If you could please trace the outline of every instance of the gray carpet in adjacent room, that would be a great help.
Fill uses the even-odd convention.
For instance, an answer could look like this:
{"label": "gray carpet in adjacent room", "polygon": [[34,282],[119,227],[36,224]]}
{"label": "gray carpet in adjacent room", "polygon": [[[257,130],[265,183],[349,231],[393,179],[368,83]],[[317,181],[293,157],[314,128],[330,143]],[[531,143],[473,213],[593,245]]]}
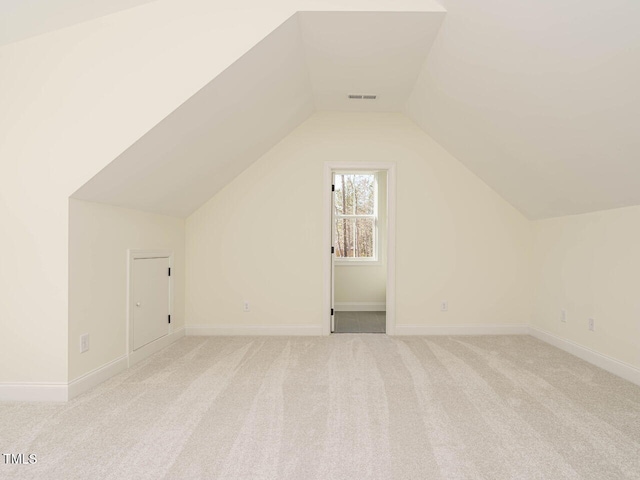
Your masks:
{"label": "gray carpet in adjacent room", "polygon": [[528,336],[474,337],[389,337],[385,335],[334,335],[330,337],[187,337],[67,404],[0,403],[0,453],[36,453],[39,462],[34,465],[4,465],[0,456],[0,478],[5,479],[314,479],[611,479],[640,478],[640,388]]}
{"label": "gray carpet in adjacent room", "polygon": [[382,311],[355,311],[351,312],[345,311],[336,311],[334,318],[335,333],[385,333],[386,329],[386,312]]}

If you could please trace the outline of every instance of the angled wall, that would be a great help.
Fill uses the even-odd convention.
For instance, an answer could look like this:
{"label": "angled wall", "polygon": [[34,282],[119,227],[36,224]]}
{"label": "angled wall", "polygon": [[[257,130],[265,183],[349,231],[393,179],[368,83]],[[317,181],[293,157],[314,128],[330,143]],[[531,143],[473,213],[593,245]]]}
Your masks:
{"label": "angled wall", "polygon": [[[155,3],[2,47],[0,51],[1,87],[0,100],[0,159],[1,223],[8,234],[1,237],[0,299],[4,309],[2,328],[5,333],[0,340],[0,382],[15,384],[23,382],[67,382],[68,262],[68,197],[81,185],[207,82],[288,17],[292,12],[273,9],[266,11],[193,11],[179,15],[165,4]],[[216,56],[211,56],[212,45],[226,45]]]}
{"label": "angled wall", "polygon": [[23,2],[1,2],[0,7],[0,17],[2,24],[0,31],[0,45],[11,43],[48,32],[110,14],[156,0],[110,0],[109,2],[77,0],[59,0],[55,1],[43,0],[30,0]]}
{"label": "angled wall", "polygon": [[600,0],[506,2],[502,0],[441,0],[447,14],[407,106],[407,113],[445,148],[530,219],[538,219],[589,212],[640,204],[640,190],[636,182],[640,174],[640,145],[637,132],[640,121],[640,97],[637,86],[640,82],[640,2],[616,0],[604,3]]}
{"label": "angled wall", "polygon": [[[406,112],[434,138],[424,135],[401,115],[318,114],[265,155],[261,155],[312,111],[299,46],[280,38],[287,60],[296,59],[287,76],[298,89],[270,76],[270,84],[282,87],[276,103],[289,100],[272,132],[260,138],[260,124],[273,117],[261,117],[252,126],[260,147],[234,156],[244,145],[212,153],[191,136],[201,123],[218,132],[214,145],[227,141],[223,120],[207,124],[191,112],[165,131],[160,126],[214,79],[232,84],[228,69],[274,31],[296,33],[288,20],[299,10],[444,12],[431,0],[276,1],[266,8],[256,0],[215,2],[163,0],[0,47],[0,224],[0,302],[4,309],[0,321],[0,389],[61,386],[113,355],[105,350],[87,363],[71,354],[75,337],[94,321],[70,308],[70,261],[83,250],[73,240],[83,229],[70,220],[69,211],[82,211],[69,197],[100,171],[108,173],[110,163],[151,132],[171,145],[187,139],[177,157],[197,157],[199,162],[172,194],[218,179],[218,172],[202,175],[211,154],[227,162],[221,187],[260,155],[260,159],[187,220],[189,263],[187,323],[219,328],[229,324],[250,326],[259,312],[267,325],[304,326],[315,332],[320,308],[315,272],[319,267],[317,197],[305,209],[279,189],[285,184],[300,196],[321,188],[314,173],[326,159],[347,157],[398,161],[399,183],[398,321],[407,333],[425,332],[437,325],[523,324],[529,320],[531,277],[538,286],[533,324],[554,331],[549,319],[558,302],[584,304],[592,293],[598,298],[592,309],[604,315],[606,329],[590,337],[568,327],[566,337],[636,365],[632,352],[636,345],[625,340],[633,328],[634,307],[609,307],[634,282],[626,268],[610,285],[627,278],[615,291],[596,282],[587,287],[583,275],[599,277],[614,276],[605,263],[621,264],[635,254],[633,245],[606,235],[609,230],[634,238],[624,225],[635,220],[634,213],[602,213],[584,219],[566,218],[535,224],[536,255],[529,257],[531,225],[503,199],[453,158],[459,158],[523,212],[534,217],[637,203],[636,83],[640,73],[629,45],[639,37],[632,27],[640,9],[626,1],[595,16],[602,2],[588,1],[580,11],[550,1],[537,2],[568,22],[573,33],[590,45],[589,55],[576,57],[572,43],[544,35],[555,46],[542,56],[526,37],[500,43],[490,25],[499,14],[532,26],[520,10],[493,1],[470,17],[473,2],[450,2],[453,15],[445,24],[417,82]],[[156,177],[133,162],[102,189],[112,194],[130,177],[129,193],[154,187],[161,199],[136,204],[134,208],[164,210],[174,204],[159,181],[181,173],[163,163],[164,144],[140,152],[138,160],[156,156],[159,166]],[[557,273],[557,263],[570,264],[578,258],[581,265],[561,283],[544,281]],[[530,95],[533,73],[545,72],[542,100]],[[204,187],[196,202],[169,213],[185,216],[208,198]],[[513,28],[505,21],[500,36],[535,33],[537,29]],[[255,315],[239,315],[237,298],[253,301]],[[131,205],[135,200],[118,193],[98,200]],[[260,101],[260,85],[244,79],[253,96],[244,105]],[[277,208],[284,203],[301,220],[295,224]],[[121,216],[141,219],[152,227],[153,218],[136,211]],[[586,251],[606,260],[586,268]],[[432,18],[428,38],[433,40],[442,19]],[[582,231],[591,231],[602,243],[584,243]],[[120,342],[112,330],[96,346]],[[445,317],[438,311],[439,301],[447,299],[451,307]],[[541,264],[533,278],[528,275],[530,258]],[[225,97],[229,113],[245,107]],[[296,262],[281,261],[285,247]],[[582,292],[574,298],[561,291],[566,288]],[[167,232],[180,229],[167,220]],[[609,344],[620,346],[620,355],[609,348]],[[235,118],[234,133],[244,124]]]}
{"label": "angled wall", "polygon": [[292,130],[314,111],[314,102],[301,41],[298,15],[293,15],[148,132],[73,194],[74,198],[182,217],[186,217]]}
{"label": "angled wall", "polygon": [[[322,259],[323,167],[325,161],[397,162],[396,333],[429,333],[436,326],[526,326],[530,310],[530,222],[400,113],[370,114],[319,112],[305,122],[187,219],[186,234],[187,264],[187,333],[252,333],[269,331],[284,333],[321,333],[322,319],[323,271]],[[449,300],[449,312],[440,313],[440,300]],[[251,312],[242,312],[242,301],[251,301]]]}
{"label": "angled wall", "polygon": [[21,387],[65,386],[69,379],[68,351],[69,279],[69,196],[177,108],[299,10],[395,10],[444,11],[433,1],[363,1],[327,2],[279,0],[266,6],[257,0],[210,2],[202,0],[163,1],[147,4],[1,47],[0,52],[0,173],[0,219],[4,233],[0,238],[0,303],[4,308],[0,323],[4,333],[0,338],[0,389],[20,391]]}

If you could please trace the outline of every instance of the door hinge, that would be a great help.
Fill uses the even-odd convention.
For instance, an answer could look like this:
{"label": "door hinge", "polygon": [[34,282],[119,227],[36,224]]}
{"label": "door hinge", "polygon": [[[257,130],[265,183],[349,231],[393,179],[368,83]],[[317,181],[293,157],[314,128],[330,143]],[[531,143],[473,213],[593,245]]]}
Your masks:
{"label": "door hinge", "polygon": [[171,315],[168,315],[168,322],[170,325],[171,321]]}
{"label": "door hinge", "polygon": [[335,309],[331,308],[331,316],[335,315],[334,314],[334,310]]}
{"label": "door hinge", "polygon": [[335,252],[334,246],[332,246],[331,249],[331,253],[334,254]]}
{"label": "door hinge", "polygon": [[332,189],[331,189],[333,193],[335,190],[335,186],[336,185],[332,184]]}
{"label": "door hinge", "polygon": [[171,276],[171,267],[169,267],[168,270],[168,276]]}

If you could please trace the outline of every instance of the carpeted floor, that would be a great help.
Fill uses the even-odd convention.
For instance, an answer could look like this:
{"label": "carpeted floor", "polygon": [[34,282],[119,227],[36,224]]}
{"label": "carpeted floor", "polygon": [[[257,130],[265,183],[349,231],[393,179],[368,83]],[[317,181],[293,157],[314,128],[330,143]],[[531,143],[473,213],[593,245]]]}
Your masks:
{"label": "carpeted floor", "polygon": [[187,337],[67,404],[0,404],[0,453],[37,453],[38,462],[33,465],[5,465],[0,455],[0,478],[5,479],[302,479],[619,479],[640,478],[640,388],[528,336],[474,337],[389,337],[385,335],[334,335],[330,337]]}
{"label": "carpeted floor", "polygon": [[386,329],[386,312],[382,311],[377,311],[373,312],[369,311],[336,311],[334,319],[335,333],[385,333]]}

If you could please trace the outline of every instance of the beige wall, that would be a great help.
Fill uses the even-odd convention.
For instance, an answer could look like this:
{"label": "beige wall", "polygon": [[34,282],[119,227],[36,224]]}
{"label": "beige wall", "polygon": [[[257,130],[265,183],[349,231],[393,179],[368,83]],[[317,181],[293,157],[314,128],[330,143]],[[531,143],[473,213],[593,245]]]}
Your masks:
{"label": "beige wall", "polygon": [[[70,222],[69,243],[69,382],[126,354],[127,275],[128,249],[172,251],[174,255],[172,272],[173,282],[173,307],[171,328],[174,332],[184,326],[184,292],[185,262],[184,241],[185,231],[183,219],[147,213],[123,208],[71,199],[69,205]],[[80,335],[90,333],[90,351],[80,354],[79,349]]]}
{"label": "beige wall", "polygon": [[67,382],[68,294],[68,198],[82,185],[188,98],[227,67],[292,14],[296,3],[283,0],[265,9],[262,2],[248,0],[244,2],[154,2],[5,46],[0,47],[0,222],[0,303],[3,309],[0,321],[0,383],[63,383]]}
{"label": "beige wall", "polygon": [[[532,320],[533,326],[639,368],[640,358],[640,207],[631,207],[580,215],[556,218],[534,222],[534,275],[535,299]],[[588,331],[588,318],[595,318],[595,332]],[[561,309],[567,310],[567,322],[561,322]]]}
{"label": "beige wall", "polygon": [[[365,5],[359,1],[323,2],[300,0],[273,0],[265,9],[265,2],[258,0],[186,0],[182,2],[157,1],[0,47],[0,226],[0,304],[3,310],[0,320],[0,383],[64,383],[68,380],[67,347],[69,310],[68,305],[68,199],[74,192],[164,118],[298,10],[398,9],[393,2],[369,0]],[[441,9],[436,2],[427,2],[423,9]]]}
{"label": "beige wall", "polygon": [[[315,114],[187,219],[187,325],[322,325],[323,267],[322,263],[323,167],[325,161],[397,162],[396,297],[398,325],[522,324],[528,322],[531,304],[530,271],[531,230],[529,222],[478,178],[472,174],[402,114],[345,114],[324,112]],[[242,312],[242,300],[251,300],[252,312]],[[440,300],[449,301],[449,313],[440,313]]]}
{"label": "beige wall", "polygon": [[379,310],[384,310],[386,299],[386,262],[377,265],[365,266],[335,266],[335,284],[334,282],[335,306],[337,311],[346,310],[359,310],[353,304],[367,304],[379,306]]}
{"label": "beige wall", "polygon": [[374,264],[351,264],[345,265],[336,260],[334,286],[335,302],[336,310],[351,308],[343,304],[355,303],[382,304],[382,310],[386,301],[386,272],[387,264],[386,260],[387,212],[387,173],[381,170],[378,174],[378,261]]}

